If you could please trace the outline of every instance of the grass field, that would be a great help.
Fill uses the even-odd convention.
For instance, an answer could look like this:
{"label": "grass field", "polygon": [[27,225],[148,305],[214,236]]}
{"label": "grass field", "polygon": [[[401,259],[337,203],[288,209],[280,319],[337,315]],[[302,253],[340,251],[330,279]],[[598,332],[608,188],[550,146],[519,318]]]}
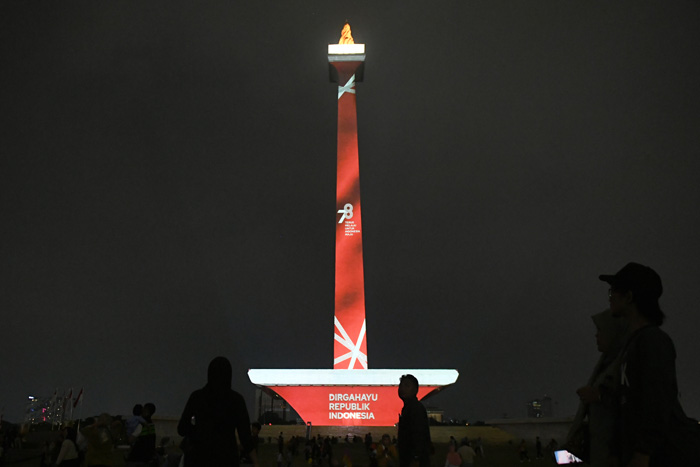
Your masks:
{"label": "grass field", "polygon": [[[523,464],[519,461],[516,443],[511,444],[503,443],[493,444],[484,442],[485,458],[475,458],[475,467],[502,467],[526,465],[531,466],[551,466],[556,465],[550,456],[540,459],[534,459],[534,446],[529,447],[531,462]],[[340,443],[333,446],[333,457],[337,466],[343,467],[342,459],[346,453],[352,463],[352,467],[369,467],[369,460],[363,444],[359,443],[348,444]],[[261,467],[277,467],[277,447],[275,443],[261,445],[259,451],[259,462]],[[435,443],[435,453],[431,458],[431,467],[444,467],[447,448],[447,443]],[[6,467],[39,467],[39,457],[33,457],[24,461],[8,462]],[[302,452],[292,459],[292,466],[297,467],[307,466]]]}
{"label": "grass field", "polygon": [[[505,442],[498,443],[484,442],[485,458],[475,458],[475,467],[503,467],[524,465],[519,460],[516,442],[509,444]],[[337,466],[343,466],[342,459],[347,452],[353,467],[362,467],[369,466],[369,460],[363,443],[352,443],[348,444],[341,442],[333,446],[333,458],[338,462]],[[259,454],[260,467],[276,467],[277,449],[276,443],[260,445]],[[431,458],[431,467],[444,467],[448,443],[435,443],[435,453]],[[528,451],[531,461],[524,464],[531,466],[554,466],[553,458],[548,456],[542,459],[534,459],[534,445],[530,445]],[[302,453],[292,460],[292,466],[297,467],[308,465],[304,460]]]}
{"label": "grass field", "polygon": [[[431,467],[444,467],[449,437],[454,436],[458,441],[465,437],[474,440],[481,438],[484,448],[485,457],[475,459],[475,467],[504,467],[521,465],[518,453],[519,440],[500,429],[490,426],[470,426],[466,427],[452,426],[432,426],[431,435],[436,452],[431,458]],[[340,441],[333,445],[333,457],[341,467],[344,455],[347,451],[353,467],[369,467],[369,460],[363,443],[347,443]],[[378,441],[382,434],[396,435],[395,427],[352,428],[344,427],[315,428],[311,435],[343,437],[345,433],[350,432],[361,438],[370,429],[374,440]],[[260,446],[260,467],[276,467],[277,449],[275,437],[279,432],[279,427],[263,427],[261,437],[269,441]],[[550,466],[555,465],[552,454],[546,454],[544,459],[535,459],[534,440],[527,440],[530,462],[525,464],[532,466]],[[285,440],[293,436],[304,436],[304,427],[289,427],[285,431]],[[302,453],[293,460],[292,466],[299,467],[306,465]]]}
{"label": "grass field", "polygon": [[[535,466],[556,466],[550,452],[542,459],[535,459],[534,440],[528,440],[528,453],[531,461],[523,464],[519,461],[518,450],[519,442],[502,430],[490,426],[476,427],[432,427],[431,434],[436,452],[431,458],[431,467],[444,467],[449,437],[453,436],[458,440],[466,436],[472,440],[481,437],[484,447],[485,457],[475,459],[475,467],[503,467],[524,465]],[[344,467],[343,459],[346,455],[351,462],[352,467],[370,467],[369,457],[362,442],[348,443],[342,438],[333,446],[333,465]],[[272,426],[263,428],[262,438],[266,441],[259,446],[259,462],[261,467],[277,467],[277,443],[274,435],[279,434],[280,426]],[[39,467],[38,450],[27,450],[23,455],[14,455],[12,461],[5,463],[7,467]],[[341,432],[348,433],[348,428],[333,427],[321,430],[315,429],[313,435],[339,437]],[[292,436],[302,436],[306,427],[283,427],[284,435],[287,440]],[[309,466],[304,457],[302,444],[299,449],[300,453],[292,459],[292,467]],[[372,436],[377,441],[384,432],[394,436],[394,427],[376,428]],[[174,445],[168,450],[173,453],[178,453],[177,449]],[[362,438],[362,433],[358,431],[355,435]],[[336,429],[342,430],[335,433]]]}

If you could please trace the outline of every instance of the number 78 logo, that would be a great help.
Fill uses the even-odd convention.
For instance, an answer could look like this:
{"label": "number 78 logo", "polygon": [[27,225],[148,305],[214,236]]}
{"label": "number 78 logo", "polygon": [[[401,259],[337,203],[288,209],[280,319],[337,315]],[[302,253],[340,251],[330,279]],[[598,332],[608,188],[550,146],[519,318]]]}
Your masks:
{"label": "number 78 logo", "polygon": [[343,223],[345,219],[351,219],[353,216],[353,205],[349,203],[345,204],[344,209],[339,210],[337,214],[342,214],[342,215],[338,223]]}

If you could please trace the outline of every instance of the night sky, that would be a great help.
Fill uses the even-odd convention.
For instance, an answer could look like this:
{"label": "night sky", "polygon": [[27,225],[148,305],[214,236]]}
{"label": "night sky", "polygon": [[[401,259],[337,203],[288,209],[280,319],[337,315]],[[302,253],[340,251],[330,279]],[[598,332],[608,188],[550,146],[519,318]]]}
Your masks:
{"label": "night sky", "polygon": [[245,375],[248,368],[332,368],[333,338],[336,136],[336,85],[329,82],[326,45],[337,41],[346,18],[367,50],[364,81],[357,86],[369,368],[457,368],[459,382],[428,402],[454,417],[472,420],[525,416],[525,402],[548,394],[556,400],[555,416],[573,415],[578,400],[574,390],[585,383],[598,357],[590,315],[607,308],[607,285],[597,279],[633,260],[654,267],[665,282],[661,304],[668,317],[664,328],[675,340],[681,401],[689,415],[700,417],[700,374],[697,370],[700,267],[700,2],[422,1],[340,2],[120,1],[1,2],[0,11],[0,401],[6,420],[20,421],[27,396],[84,387],[83,417],[104,411],[128,414],[135,403],[156,402],[159,415],[179,416],[190,392],[206,383],[206,366],[215,355],[227,355],[234,367],[234,387],[247,397],[252,414],[254,388]]}

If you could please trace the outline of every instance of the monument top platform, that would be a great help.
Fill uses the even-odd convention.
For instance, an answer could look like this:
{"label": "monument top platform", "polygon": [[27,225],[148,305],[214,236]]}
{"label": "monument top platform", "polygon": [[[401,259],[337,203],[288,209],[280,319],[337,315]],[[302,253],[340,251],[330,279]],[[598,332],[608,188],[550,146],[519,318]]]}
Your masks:
{"label": "monument top platform", "polygon": [[328,55],[358,55],[365,54],[365,44],[328,44]]}
{"label": "monument top platform", "polygon": [[251,369],[248,373],[250,381],[256,385],[269,386],[398,386],[402,375],[411,374],[417,378],[421,386],[447,386],[455,383],[458,377],[458,370],[450,369],[375,369],[349,370],[327,369]]}

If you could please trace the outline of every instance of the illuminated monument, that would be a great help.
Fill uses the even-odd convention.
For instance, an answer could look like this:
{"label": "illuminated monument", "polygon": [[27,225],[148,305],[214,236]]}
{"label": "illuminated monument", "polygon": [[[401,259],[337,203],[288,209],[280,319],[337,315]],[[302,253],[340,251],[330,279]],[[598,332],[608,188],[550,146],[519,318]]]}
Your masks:
{"label": "illuminated monument", "polygon": [[339,43],[328,45],[328,56],[331,81],[338,83],[337,183],[336,192],[336,209],[337,213],[336,234],[334,346],[333,369],[269,369],[249,370],[249,379],[267,392],[275,393],[287,401],[304,420],[314,425],[391,426],[396,423],[403,404],[396,393],[400,376],[409,373],[416,376],[421,386],[417,397],[421,399],[457,381],[457,370],[410,370],[368,369],[363,263],[355,83],[362,81],[365,56],[365,44],[354,44],[349,25],[345,24]]}

